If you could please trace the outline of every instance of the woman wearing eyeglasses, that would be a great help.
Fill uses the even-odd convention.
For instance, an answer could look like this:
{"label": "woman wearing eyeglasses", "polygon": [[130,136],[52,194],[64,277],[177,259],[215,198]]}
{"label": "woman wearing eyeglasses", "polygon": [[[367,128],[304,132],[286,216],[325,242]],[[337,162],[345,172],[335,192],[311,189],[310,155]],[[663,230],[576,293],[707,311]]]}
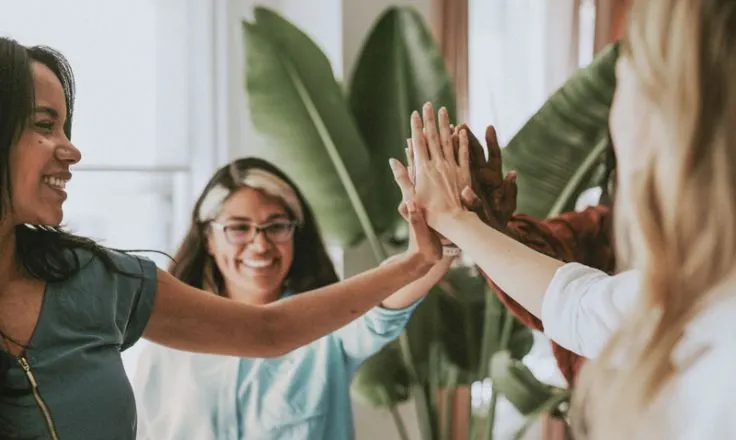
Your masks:
{"label": "woman wearing eyeglasses", "polygon": [[[444,257],[426,276],[396,292],[367,314],[339,330],[282,357],[267,359],[227,357],[188,353],[150,344],[143,349],[134,381],[139,417],[139,439],[173,440],[178,439],[301,439],[352,439],[353,431],[349,385],[356,367],[401,333],[418,302],[449,268],[452,258]],[[295,185],[276,167],[260,159],[248,158],[235,161],[216,172],[195,205],[190,229],[169,270],[174,276],[191,285],[235,301],[261,305],[337,282],[338,278],[321,238],[312,212]]]}

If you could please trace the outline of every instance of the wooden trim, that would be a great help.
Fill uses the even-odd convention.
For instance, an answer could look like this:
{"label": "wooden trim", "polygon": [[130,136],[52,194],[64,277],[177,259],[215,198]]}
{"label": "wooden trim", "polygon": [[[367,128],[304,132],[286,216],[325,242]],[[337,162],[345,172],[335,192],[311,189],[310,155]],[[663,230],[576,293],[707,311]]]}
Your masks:
{"label": "wooden trim", "polygon": [[468,30],[469,14],[468,0],[433,0],[432,9],[432,29],[444,57],[447,69],[454,84],[457,103],[457,122],[463,122],[467,120],[468,108],[468,42],[469,34]]}
{"label": "wooden trim", "polygon": [[625,29],[626,17],[631,5],[631,0],[595,0],[596,8],[595,35],[594,50],[596,53],[612,42],[616,41],[622,37]]}

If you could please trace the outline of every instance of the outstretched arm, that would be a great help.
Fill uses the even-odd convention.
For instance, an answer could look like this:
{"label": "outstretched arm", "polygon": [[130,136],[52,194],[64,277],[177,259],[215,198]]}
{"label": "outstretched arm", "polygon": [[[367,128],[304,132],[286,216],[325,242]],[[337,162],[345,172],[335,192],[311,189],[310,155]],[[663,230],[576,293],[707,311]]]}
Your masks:
{"label": "outstretched arm", "polygon": [[[564,262],[578,262],[611,273],[614,268],[613,248],[611,242],[611,214],[609,208],[601,205],[589,208],[581,212],[569,212],[550,219],[538,219],[516,212],[516,198],[517,194],[516,177],[513,171],[504,176],[501,149],[493,126],[486,127],[485,138],[488,154],[487,160],[482,145],[465,124],[461,124],[456,130],[465,130],[467,134],[469,154],[469,165],[474,196],[472,200],[465,200],[466,206],[476,212],[484,223],[496,229],[539,252]],[[487,280],[493,287],[502,302],[525,324],[538,330],[543,330],[541,320],[523,308],[491,279],[484,273]]]}
{"label": "outstretched arm", "polygon": [[433,220],[432,227],[447,237],[463,250],[498,287],[502,289],[524,308],[538,318],[540,317],[544,295],[556,272],[564,263],[534,250],[502,233],[487,226],[473,212],[460,211],[455,213],[438,215]]}
{"label": "outstretched arm", "polygon": [[163,345],[182,350],[246,357],[265,357],[278,356],[315,340],[349,323],[404,286],[424,276],[440,258],[440,251],[431,240],[431,231],[427,228],[421,213],[410,206],[411,226],[417,231],[418,243],[417,250],[375,269],[360,274],[338,283],[263,306],[254,306],[235,302],[202,292],[179,281],[165,272],[158,272],[158,288],[151,317],[145,330],[145,337]]}
{"label": "outstretched arm", "polygon": [[[611,212],[607,206],[599,205],[580,212],[569,212],[551,219],[539,219],[516,212],[517,188],[513,171],[504,176],[501,150],[493,125],[486,128],[485,137],[488,159],[484,153],[484,147],[464,123],[458,129],[467,131],[471,179],[474,193],[481,196],[465,201],[467,207],[477,213],[483,222],[539,252],[564,262],[578,262],[609,273],[615,268],[611,241]],[[542,320],[528,311],[507,294],[487,274],[482,273],[501,302],[525,325],[539,331],[545,331]],[[573,384],[578,373],[584,362],[584,357],[560,345],[552,339],[551,346],[559,368],[569,384]],[[549,336],[565,340],[561,335],[552,335],[565,329],[550,327]]]}
{"label": "outstretched arm", "polygon": [[[445,256],[433,266],[426,275],[400,289],[382,302],[381,307],[375,307],[363,316],[337,331],[336,335],[342,344],[346,360],[352,369],[357,368],[363,361],[377,352],[386,344],[398,337],[405,327],[419,302],[429,291],[446,273],[450,267],[455,257]],[[408,220],[407,204],[413,197],[414,190],[407,169],[392,161],[391,165],[396,180],[401,183],[402,202],[398,210],[404,219]],[[409,251],[417,248],[418,237],[412,232],[409,241]],[[434,233],[432,238],[438,248],[440,245],[440,239]],[[400,254],[387,260],[382,264],[388,264],[397,258],[401,258]],[[409,151],[406,156],[410,157]]]}

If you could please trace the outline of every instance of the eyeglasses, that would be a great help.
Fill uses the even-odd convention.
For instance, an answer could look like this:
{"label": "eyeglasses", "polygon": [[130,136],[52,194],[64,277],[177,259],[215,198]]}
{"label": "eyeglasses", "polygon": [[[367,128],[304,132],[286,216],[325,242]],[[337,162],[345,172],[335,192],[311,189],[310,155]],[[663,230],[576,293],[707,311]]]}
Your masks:
{"label": "eyeglasses", "polygon": [[249,244],[254,240],[258,233],[263,232],[268,240],[274,243],[282,243],[291,239],[297,224],[292,221],[276,221],[267,224],[259,225],[251,223],[233,223],[225,225],[214,222],[210,223],[218,229],[222,230],[225,235],[226,240],[231,244],[238,245]]}

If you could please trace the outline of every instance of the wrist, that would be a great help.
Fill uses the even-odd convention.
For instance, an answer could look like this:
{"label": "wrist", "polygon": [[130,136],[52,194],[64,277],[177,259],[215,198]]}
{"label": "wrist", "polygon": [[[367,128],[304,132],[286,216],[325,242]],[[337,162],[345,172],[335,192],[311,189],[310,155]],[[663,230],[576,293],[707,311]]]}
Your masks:
{"label": "wrist", "polygon": [[473,218],[477,218],[477,214],[471,211],[461,210],[460,211],[441,213],[435,216],[433,222],[430,226],[445,237],[452,241],[453,232],[465,222]]}
{"label": "wrist", "polygon": [[442,247],[442,254],[443,258],[453,258],[459,256],[461,253],[461,249],[457,246],[454,244],[450,243],[448,244],[443,244]]}
{"label": "wrist", "polygon": [[397,257],[397,258],[402,266],[406,267],[409,272],[415,278],[421,278],[429,272],[436,262],[429,261],[425,255],[415,250],[409,250]]}

